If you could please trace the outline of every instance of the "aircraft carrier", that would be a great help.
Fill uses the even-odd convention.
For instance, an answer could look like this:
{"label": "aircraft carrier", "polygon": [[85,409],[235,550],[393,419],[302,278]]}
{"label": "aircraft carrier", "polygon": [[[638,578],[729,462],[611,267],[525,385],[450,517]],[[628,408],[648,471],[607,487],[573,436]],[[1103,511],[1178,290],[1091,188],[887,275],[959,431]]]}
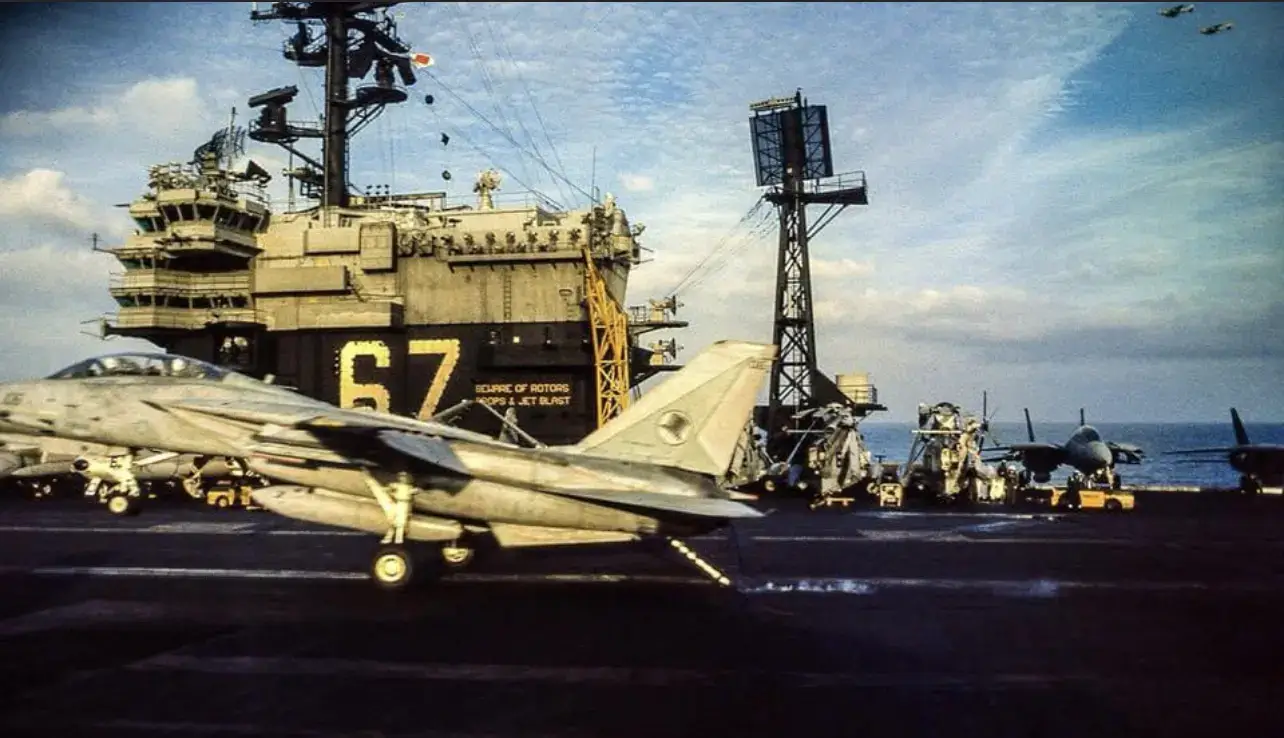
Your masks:
{"label": "aircraft carrier", "polygon": [[[163,348],[274,381],[344,407],[370,407],[425,419],[467,399],[515,414],[520,427],[545,443],[574,443],[629,403],[632,388],[656,372],[675,368],[676,343],[671,340],[640,346],[639,335],[660,328],[680,328],[674,299],[626,311],[625,300],[630,270],[640,262],[642,224],[633,224],[609,194],[584,209],[560,211],[540,204],[497,206],[495,195],[503,180],[493,169],[477,174],[474,203],[454,203],[442,192],[395,193],[380,184],[360,190],[349,179],[349,140],[387,107],[408,102],[417,64],[432,62],[398,38],[389,3],[273,3],[268,10],[250,12],[255,22],[283,21],[296,33],[284,43],[283,56],[302,68],[325,68],[325,114],[322,123],[293,121],[287,108],[299,91],[295,85],[276,88],[248,99],[258,116],[245,130],[230,124],[197,150],[191,160],[149,167],[146,193],[127,206],[138,229],[123,243],[107,247],[125,269],[109,286],[119,308],[102,322],[104,334],[143,338]],[[248,139],[283,147],[292,162],[285,174],[305,206],[275,210],[265,195],[269,172],[255,163],[234,171],[231,163]],[[490,433],[500,430],[498,415],[474,410],[457,421],[464,428]],[[320,158],[305,152],[301,141],[321,142]]]}

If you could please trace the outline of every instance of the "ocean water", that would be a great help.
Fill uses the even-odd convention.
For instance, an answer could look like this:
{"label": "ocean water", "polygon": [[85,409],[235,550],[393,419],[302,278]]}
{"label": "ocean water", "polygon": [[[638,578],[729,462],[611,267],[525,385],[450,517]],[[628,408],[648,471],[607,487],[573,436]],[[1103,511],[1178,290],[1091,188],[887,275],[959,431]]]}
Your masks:
{"label": "ocean water", "polygon": [[[1139,465],[1120,465],[1118,469],[1124,484],[1151,485],[1169,484],[1208,487],[1235,487],[1238,483],[1238,475],[1226,462],[1226,454],[1202,454],[1197,457],[1161,456],[1161,452],[1197,448],[1228,447],[1236,443],[1229,415],[1224,423],[1183,424],[1163,423],[1092,423],[1104,440],[1139,445],[1146,454],[1146,459]],[[911,434],[913,424],[887,423],[870,419],[861,423],[860,428],[871,453],[884,455],[886,460],[902,462],[907,458],[913,438]],[[1074,423],[1034,423],[1035,439],[1040,442],[1064,443],[1078,426]],[[1284,444],[1284,424],[1245,423],[1250,442]],[[1010,423],[991,421],[992,438],[1003,443],[1019,443],[1028,441],[1024,422]],[[1064,467],[1052,476],[1053,482],[1063,482],[1069,472]],[[1191,458],[1198,458],[1201,463],[1190,463]]]}

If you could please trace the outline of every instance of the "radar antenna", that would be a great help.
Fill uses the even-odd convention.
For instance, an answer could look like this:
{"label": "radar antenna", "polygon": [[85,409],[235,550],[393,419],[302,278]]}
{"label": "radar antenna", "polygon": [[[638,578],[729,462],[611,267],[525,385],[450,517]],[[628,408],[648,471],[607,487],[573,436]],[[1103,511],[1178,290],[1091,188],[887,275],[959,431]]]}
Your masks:
{"label": "radar antenna", "polygon": [[245,153],[245,139],[248,132],[243,128],[235,125],[236,109],[232,108],[228,126],[215,132],[209,141],[194,150],[191,163],[200,166],[208,160],[221,169],[230,169],[237,158]]}
{"label": "radar antenna", "polygon": [[[404,102],[407,98],[406,88],[416,83],[409,46],[397,37],[395,19],[386,9],[398,2],[276,2],[266,11],[251,9],[252,21],[282,20],[295,26],[295,34],[283,43],[282,56],[302,67],[325,67],[325,107],[321,124],[299,124],[288,121],[286,107],[299,92],[296,86],[279,87],[249,99],[250,108],[261,108],[259,118],[250,125],[249,137],[257,141],[277,144],[306,164],[287,174],[299,183],[304,197],[319,197],[324,206],[347,207],[352,188],[348,178],[348,140],[383,112],[384,105]],[[322,154],[320,162],[298,151],[293,144],[304,138],[321,139]],[[374,70],[374,84],[359,84],[350,98],[348,79],[363,80]]]}
{"label": "radar antenna", "polygon": [[[779,358],[771,370],[766,425],[769,433],[777,433],[785,421],[796,414],[834,401],[847,405],[861,418],[872,410],[886,410],[877,403],[855,403],[842,395],[824,373],[818,372],[808,242],[850,205],[868,205],[864,171],[834,176],[826,106],[810,106],[799,90],[793,96],[767,99],[750,105],[750,125],[757,186],[771,188],[764,197],[779,208],[779,239],[773,341],[779,348]],[[819,204],[827,206],[814,223],[807,223],[806,205]]]}

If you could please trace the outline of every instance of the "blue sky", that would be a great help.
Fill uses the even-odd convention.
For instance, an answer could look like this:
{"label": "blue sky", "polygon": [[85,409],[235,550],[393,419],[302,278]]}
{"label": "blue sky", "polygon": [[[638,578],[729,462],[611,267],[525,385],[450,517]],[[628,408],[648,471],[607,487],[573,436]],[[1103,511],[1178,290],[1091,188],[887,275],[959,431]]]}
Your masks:
{"label": "blue sky", "polygon": [[[474,173],[489,165],[507,171],[499,202],[529,201],[515,177],[563,203],[582,204],[584,198],[542,171],[525,140],[532,133],[541,156],[586,191],[591,175],[640,223],[654,260],[634,270],[630,301],[663,294],[721,243],[725,257],[709,260],[679,295],[692,326],[678,337],[686,358],[717,338],[769,339],[775,239],[771,226],[732,228],[756,201],[746,120],[750,101],[803,89],[812,101],[829,107],[837,171],[866,170],[872,204],[847,211],[812,244],[820,358],[827,372],[870,371],[894,420],[909,420],[918,401],[973,401],[985,388],[1001,408],[1068,420],[1081,405],[1099,421],[1222,420],[1233,404],[1257,421],[1284,420],[1284,185],[1283,6],[1275,3],[1207,3],[1177,20],[1158,17],[1156,3],[744,4],[416,3],[399,6],[401,35],[437,58],[432,77],[421,75],[411,102],[385,113],[354,144],[354,181],[447,191],[468,202]],[[244,123],[248,96],[289,83],[318,94],[319,72],[300,71],[279,58],[282,24],[250,24],[247,4],[123,4],[35,6],[7,14],[0,46],[7,74],[0,80],[0,330],[0,379],[42,373],[88,354],[120,348],[83,335],[81,322],[112,309],[105,287],[114,262],[87,249],[88,233],[119,239],[131,228],[119,204],[142,193],[147,164],[187,158],[237,106]],[[251,155],[275,173],[286,164],[280,150],[255,146]],[[1234,31],[1206,38],[1197,28],[1233,19]],[[291,108],[296,119],[315,115],[307,90]],[[490,126],[509,127],[521,151]],[[460,105],[456,93],[490,123]]]}

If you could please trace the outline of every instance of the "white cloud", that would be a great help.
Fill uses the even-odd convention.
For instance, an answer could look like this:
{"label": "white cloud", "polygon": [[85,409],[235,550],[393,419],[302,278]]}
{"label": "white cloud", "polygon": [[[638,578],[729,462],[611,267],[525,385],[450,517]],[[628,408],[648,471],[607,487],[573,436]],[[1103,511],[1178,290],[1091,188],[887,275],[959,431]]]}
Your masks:
{"label": "white cloud", "polygon": [[633,192],[646,192],[654,189],[654,182],[652,178],[646,175],[634,174],[620,174],[619,179],[626,191]]}
{"label": "white cloud", "polygon": [[871,263],[843,257],[838,259],[810,258],[809,263],[810,269],[813,280],[838,279],[867,276],[872,273],[874,268]]}
{"label": "white cloud", "polygon": [[203,121],[205,114],[195,78],[148,78],[130,85],[119,92],[113,89],[104,91],[94,103],[87,106],[73,106],[52,110],[19,110],[5,114],[0,120],[0,136],[30,137],[57,135],[61,136],[119,132],[128,127],[134,135],[167,137],[192,133],[195,125]]}
{"label": "white cloud", "polygon": [[112,256],[91,250],[87,245],[82,249],[72,249],[46,244],[38,246],[0,251],[0,273],[4,278],[3,304],[11,309],[25,304],[52,303],[66,300],[87,298],[96,304],[113,304],[106,290],[111,271],[120,271],[120,266]]}
{"label": "white cloud", "polygon": [[[45,375],[84,356],[108,352],[103,341],[96,337],[99,327],[92,321],[114,309],[115,302],[108,294],[109,272],[119,270],[119,265],[108,255],[85,248],[75,250],[45,244],[26,248],[0,250],[0,336],[4,336],[5,356],[0,365],[0,381]],[[129,339],[115,339],[110,342],[111,351],[145,347],[156,348],[145,342]]]}
{"label": "white cloud", "polygon": [[46,169],[35,169],[13,178],[0,178],[0,220],[7,222],[14,220],[35,220],[35,225],[55,228],[68,227],[87,230],[102,224],[103,220],[94,203],[74,193],[64,185],[65,173]]}

